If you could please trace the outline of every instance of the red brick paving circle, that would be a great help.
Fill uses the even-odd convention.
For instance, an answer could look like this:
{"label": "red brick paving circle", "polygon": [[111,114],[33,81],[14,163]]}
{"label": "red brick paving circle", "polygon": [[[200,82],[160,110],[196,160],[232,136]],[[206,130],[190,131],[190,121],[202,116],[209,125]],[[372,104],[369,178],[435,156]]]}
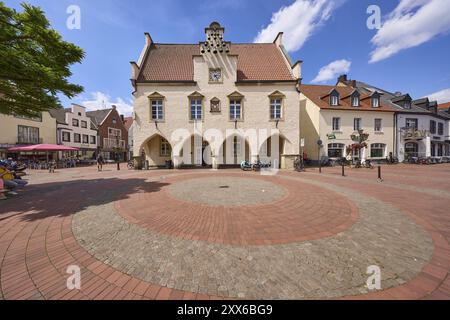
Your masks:
{"label": "red brick paving circle", "polygon": [[[265,245],[289,243],[317,239],[332,236],[345,230],[355,223],[358,218],[358,210],[355,205],[345,198],[337,194],[313,185],[296,181],[290,181],[276,177],[252,175],[252,179],[262,179],[267,180],[287,190],[286,196],[277,201],[267,204],[235,207],[215,206],[190,202],[174,198],[168,191],[169,186],[193,178],[205,177],[205,174],[195,174],[187,176],[168,177],[164,181],[165,186],[158,192],[142,192],[129,195],[126,199],[121,199],[115,203],[116,208],[121,215],[130,222],[163,234],[188,239],[235,245]],[[227,177],[244,178],[239,174],[223,174]]]}

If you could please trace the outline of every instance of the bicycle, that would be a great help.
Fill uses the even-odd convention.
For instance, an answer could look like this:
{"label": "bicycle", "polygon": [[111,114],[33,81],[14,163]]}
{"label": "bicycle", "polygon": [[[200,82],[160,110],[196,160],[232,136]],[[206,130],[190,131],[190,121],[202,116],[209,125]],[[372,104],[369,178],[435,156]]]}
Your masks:
{"label": "bicycle", "polygon": [[127,167],[130,171],[131,170],[135,168],[134,161],[130,161],[127,163]]}
{"label": "bicycle", "polygon": [[366,159],[367,160],[363,161],[361,165],[366,168],[371,169],[375,168],[374,167],[371,162],[370,160]]}
{"label": "bicycle", "polygon": [[428,157],[421,157],[421,159],[420,157],[416,163],[421,164],[425,164],[427,165],[432,164],[432,160]]}
{"label": "bicycle", "polygon": [[398,158],[393,156],[390,156],[386,157],[386,163],[389,164],[398,164],[399,162]]}

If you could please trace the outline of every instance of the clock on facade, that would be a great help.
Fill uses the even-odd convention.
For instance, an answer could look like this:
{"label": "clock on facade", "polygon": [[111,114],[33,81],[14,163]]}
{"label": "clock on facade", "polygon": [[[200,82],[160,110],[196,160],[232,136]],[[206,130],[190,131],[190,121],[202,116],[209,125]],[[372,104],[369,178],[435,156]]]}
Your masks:
{"label": "clock on facade", "polygon": [[222,74],[220,69],[210,69],[209,74],[209,81],[212,82],[221,82],[222,78]]}

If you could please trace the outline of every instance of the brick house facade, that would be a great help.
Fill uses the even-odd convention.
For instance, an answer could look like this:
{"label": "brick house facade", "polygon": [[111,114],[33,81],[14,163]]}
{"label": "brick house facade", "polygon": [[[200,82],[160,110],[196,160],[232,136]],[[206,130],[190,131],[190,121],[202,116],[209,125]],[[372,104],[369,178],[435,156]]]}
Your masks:
{"label": "brick house facade", "polygon": [[119,114],[115,106],[112,106],[112,108],[108,109],[86,112],[98,128],[98,152],[100,152],[105,160],[116,160],[116,155],[122,161],[127,161],[128,159],[127,153],[128,147],[128,132],[124,124],[124,117]]}

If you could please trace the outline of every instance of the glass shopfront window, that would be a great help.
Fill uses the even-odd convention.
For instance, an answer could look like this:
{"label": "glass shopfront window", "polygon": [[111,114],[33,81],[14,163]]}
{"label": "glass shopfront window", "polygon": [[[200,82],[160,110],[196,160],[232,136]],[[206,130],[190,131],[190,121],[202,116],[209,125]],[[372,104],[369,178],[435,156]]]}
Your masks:
{"label": "glass shopfront window", "polygon": [[385,151],[386,145],[381,143],[373,143],[375,144],[371,144],[371,158],[380,158],[385,156]]}
{"label": "glass shopfront window", "polygon": [[344,150],[345,146],[344,144],[336,143],[330,143],[332,144],[328,144],[328,157],[332,158],[336,158],[343,157],[344,155]]}
{"label": "glass shopfront window", "polygon": [[405,144],[405,155],[407,158],[410,157],[418,157],[418,144],[414,142],[409,142]]}

